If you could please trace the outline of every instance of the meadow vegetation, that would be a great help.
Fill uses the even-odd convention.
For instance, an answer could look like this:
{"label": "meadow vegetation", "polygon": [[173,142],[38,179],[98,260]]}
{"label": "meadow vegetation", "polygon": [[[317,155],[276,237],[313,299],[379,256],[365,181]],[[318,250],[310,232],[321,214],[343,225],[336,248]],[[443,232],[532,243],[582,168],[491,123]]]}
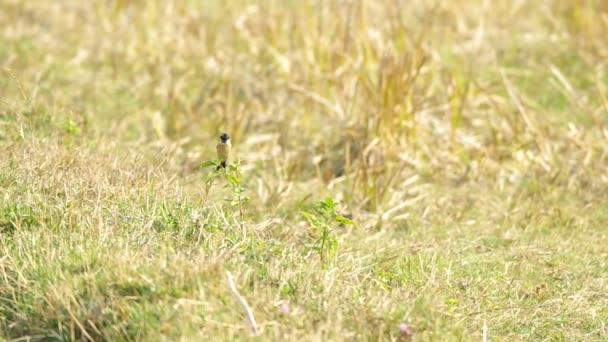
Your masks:
{"label": "meadow vegetation", "polygon": [[[233,1],[84,1],[0,0],[0,339],[24,341],[249,340],[253,331],[226,275],[230,271],[234,287],[254,317],[259,340],[410,340],[421,341],[537,340],[608,341],[608,1],[375,0]],[[215,158],[215,145],[221,130],[231,134],[234,167],[218,173],[200,166]]]}

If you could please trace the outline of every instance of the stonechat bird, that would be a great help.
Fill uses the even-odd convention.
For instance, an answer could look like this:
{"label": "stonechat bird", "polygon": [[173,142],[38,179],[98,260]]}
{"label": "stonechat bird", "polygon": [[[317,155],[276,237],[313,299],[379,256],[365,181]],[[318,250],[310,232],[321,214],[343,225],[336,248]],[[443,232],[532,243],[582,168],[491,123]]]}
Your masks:
{"label": "stonechat bird", "polygon": [[220,141],[216,147],[218,159],[220,161],[220,165],[217,168],[218,171],[221,168],[226,168],[229,155],[231,151],[231,144],[229,135],[226,133],[222,133],[220,136]]}

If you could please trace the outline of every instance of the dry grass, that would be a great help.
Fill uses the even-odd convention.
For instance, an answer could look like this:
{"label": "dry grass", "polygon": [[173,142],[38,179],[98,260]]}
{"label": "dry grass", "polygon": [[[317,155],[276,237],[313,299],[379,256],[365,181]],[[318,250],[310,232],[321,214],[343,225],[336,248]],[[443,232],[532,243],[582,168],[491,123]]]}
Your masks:
{"label": "dry grass", "polygon": [[[262,340],[608,340],[608,237],[608,66],[608,2],[604,1],[298,1],[120,1],[0,1],[0,331],[6,340],[224,340],[248,339],[251,331],[224,275],[230,271],[239,295],[251,310]],[[231,132],[245,191],[242,216],[230,199],[235,195],[218,181],[206,192],[206,172],[197,167],[214,156],[215,141],[220,130]],[[356,222],[353,227],[315,215],[314,226],[301,213],[314,213],[313,203],[328,196],[338,203],[336,211]],[[398,330],[401,323],[408,324],[414,336],[407,337]],[[318,239],[321,231],[330,232],[321,252]]]}

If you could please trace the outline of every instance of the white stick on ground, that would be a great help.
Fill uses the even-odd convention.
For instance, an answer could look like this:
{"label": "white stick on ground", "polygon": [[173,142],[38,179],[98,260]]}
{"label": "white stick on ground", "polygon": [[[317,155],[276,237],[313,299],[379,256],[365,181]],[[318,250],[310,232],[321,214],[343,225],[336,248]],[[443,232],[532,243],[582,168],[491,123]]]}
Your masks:
{"label": "white stick on ground", "polygon": [[259,332],[257,326],[253,313],[246,301],[239,293],[234,283],[231,273],[227,270],[226,277],[232,294],[241,306],[247,317],[247,319],[251,332],[254,336],[258,336]]}

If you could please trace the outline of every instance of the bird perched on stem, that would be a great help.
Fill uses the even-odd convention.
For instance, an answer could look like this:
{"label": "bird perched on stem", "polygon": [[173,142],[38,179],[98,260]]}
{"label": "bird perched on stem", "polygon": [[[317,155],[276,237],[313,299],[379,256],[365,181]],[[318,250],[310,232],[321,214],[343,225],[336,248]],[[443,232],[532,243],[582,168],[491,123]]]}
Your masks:
{"label": "bird perched on stem", "polygon": [[226,133],[222,133],[220,136],[220,141],[216,147],[218,159],[220,161],[220,165],[218,165],[217,170],[221,168],[226,168],[228,159],[231,149],[231,144],[229,135]]}

